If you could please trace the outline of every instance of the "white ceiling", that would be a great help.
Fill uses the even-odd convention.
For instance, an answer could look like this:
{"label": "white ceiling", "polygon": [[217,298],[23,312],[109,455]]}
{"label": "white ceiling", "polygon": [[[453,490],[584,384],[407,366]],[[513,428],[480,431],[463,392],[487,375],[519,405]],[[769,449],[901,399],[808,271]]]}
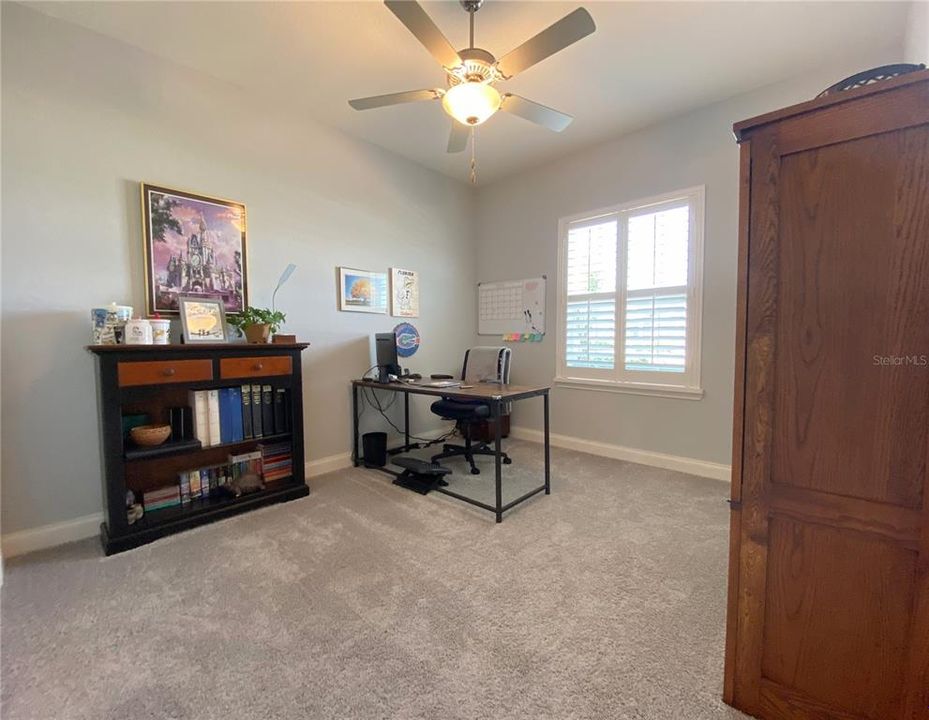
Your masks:
{"label": "white ceiling", "polygon": [[[852,60],[855,56],[903,46],[908,4],[902,2],[585,2],[597,25],[597,32],[500,86],[575,116],[575,122],[561,135],[501,112],[478,129],[479,181],[486,182],[679,113],[799,74],[820,64]],[[458,179],[468,178],[467,155],[445,153],[450,120],[435,101],[357,112],[346,104],[350,98],[442,85],[444,73],[430,55],[379,1],[361,2],[34,2],[32,8],[118,39],[165,58],[295,106],[319,120]],[[499,57],[582,3],[487,1],[476,17],[476,44]],[[424,3],[425,8],[455,47],[467,47],[467,14],[453,1]]]}

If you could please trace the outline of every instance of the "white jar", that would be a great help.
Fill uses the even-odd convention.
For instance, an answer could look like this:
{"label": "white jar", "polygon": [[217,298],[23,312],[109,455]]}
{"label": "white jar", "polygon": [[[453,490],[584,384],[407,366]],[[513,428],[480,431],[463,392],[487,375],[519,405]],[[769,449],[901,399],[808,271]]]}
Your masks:
{"label": "white jar", "polygon": [[153,344],[153,337],[152,326],[148,320],[139,318],[135,318],[128,321],[125,326],[124,331],[125,344],[130,345],[149,345]]}
{"label": "white jar", "polygon": [[170,320],[166,319],[159,319],[149,319],[148,321],[152,329],[153,343],[157,345],[165,345],[169,344],[170,328]]}

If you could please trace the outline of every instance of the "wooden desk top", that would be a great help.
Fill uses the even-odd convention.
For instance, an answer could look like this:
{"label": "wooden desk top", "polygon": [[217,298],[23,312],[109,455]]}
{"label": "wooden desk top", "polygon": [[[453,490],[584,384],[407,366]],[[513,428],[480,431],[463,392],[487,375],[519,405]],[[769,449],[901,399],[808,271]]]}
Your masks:
{"label": "wooden desk top", "polygon": [[551,386],[537,385],[506,385],[495,383],[474,383],[470,389],[463,389],[459,386],[443,387],[435,387],[427,384],[434,381],[425,378],[421,381],[407,382],[386,383],[364,380],[353,380],[352,384],[359,387],[368,387],[406,393],[439,396],[457,399],[474,400],[514,400],[547,394]]}

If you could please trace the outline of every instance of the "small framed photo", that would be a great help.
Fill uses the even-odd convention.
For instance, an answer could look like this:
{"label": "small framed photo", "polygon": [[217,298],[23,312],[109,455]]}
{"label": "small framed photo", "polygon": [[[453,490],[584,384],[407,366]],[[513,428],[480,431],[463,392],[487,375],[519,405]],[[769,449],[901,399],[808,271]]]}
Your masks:
{"label": "small framed photo", "polygon": [[387,273],[361,270],[343,267],[338,267],[339,285],[339,311],[386,314],[388,303],[388,278]]}
{"label": "small framed photo", "polygon": [[180,296],[178,302],[184,339],[185,343],[224,343],[228,340],[226,330],[224,304],[221,299],[208,299]]}
{"label": "small framed photo", "polygon": [[397,268],[390,268],[391,278],[391,316],[414,318],[419,317],[419,277],[416,271]]}

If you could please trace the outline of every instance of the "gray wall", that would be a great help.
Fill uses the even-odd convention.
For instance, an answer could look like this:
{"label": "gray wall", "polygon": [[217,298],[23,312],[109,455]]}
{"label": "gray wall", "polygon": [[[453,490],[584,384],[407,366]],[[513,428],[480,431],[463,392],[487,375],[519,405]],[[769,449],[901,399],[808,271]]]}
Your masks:
{"label": "gray wall", "polygon": [[[472,296],[475,278],[471,231],[473,196],[470,187],[247,96],[235,88],[159,60],[114,41],[10,3],[2,3],[2,235],[2,526],[4,534],[101,511],[100,468],[92,356],[83,349],[89,341],[89,308],[116,301],[144,308],[138,181],[144,180],[241,200],[248,208],[250,301],[267,306],[278,275],[289,261],[299,267],[276,301],[288,314],[287,330],[314,344],[304,355],[307,456],[310,461],[349,450],[349,379],[368,368],[370,334],[392,328],[396,318],[336,311],[336,265],[386,270],[390,264],[421,271],[423,347],[410,365],[434,371],[455,369],[475,327]],[[419,407],[418,428],[434,424],[426,409]]]}
{"label": "gray wall", "polygon": [[905,41],[906,45],[904,61],[914,63],[929,63],[929,0],[913,0],[908,17],[907,30]]}
{"label": "gray wall", "polygon": [[[239,199],[248,205],[251,302],[266,306],[278,274],[289,261],[299,269],[277,300],[290,317],[286,328],[314,345],[304,356],[307,455],[311,462],[349,449],[349,379],[368,367],[370,334],[393,327],[393,318],[336,312],[335,265],[381,269],[393,264],[421,271],[423,348],[409,365],[422,371],[457,370],[463,347],[475,341],[475,281],[549,275],[548,313],[554,320],[556,224],[560,216],[697,184],[708,187],[702,364],[706,397],[698,402],[557,388],[553,394],[553,431],[581,438],[724,463],[729,463],[735,276],[738,152],[729,130],[733,121],[810,97],[834,80],[861,68],[900,60],[899,49],[709,107],[483,188],[476,195],[465,186],[215,80],[14,4],[2,3],[2,347],[1,524],[4,534],[97,513],[102,505],[92,357],[82,348],[89,340],[89,308],[116,300],[144,307],[138,181],[143,180]],[[540,345],[515,345],[514,380],[550,382],[554,369],[554,335]],[[539,428],[537,410],[517,407],[516,424]],[[417,430],[435,423],[422,402],[413,411]]]}
{"label": "gray wall", "polygon": [[[706,185],[702,378],[705,397],[697,401],[558,387],[552,391],[552,432],[588,440],[726,464],[730,463],[737,242],[738,180],[738,149],[730,130],[735,121],[811,98],[825,87],[854,72],[871,66],[899,61],[898,47],[850,66],[819,70],[797,81],[781,84],[708,107],[620,138],[531,171],[481,187],[478,196],[478,281],[547,275],[550,281],[547,300],[548,334],[541,344],[521,344],[514,347],[513,376],[516,382],[549,383],[555,372],[555,349],[557,221],[561,217],[697,185]],[[541,410],[526,403],[515,410],[514,425],[537,429],[541,427]]]}

